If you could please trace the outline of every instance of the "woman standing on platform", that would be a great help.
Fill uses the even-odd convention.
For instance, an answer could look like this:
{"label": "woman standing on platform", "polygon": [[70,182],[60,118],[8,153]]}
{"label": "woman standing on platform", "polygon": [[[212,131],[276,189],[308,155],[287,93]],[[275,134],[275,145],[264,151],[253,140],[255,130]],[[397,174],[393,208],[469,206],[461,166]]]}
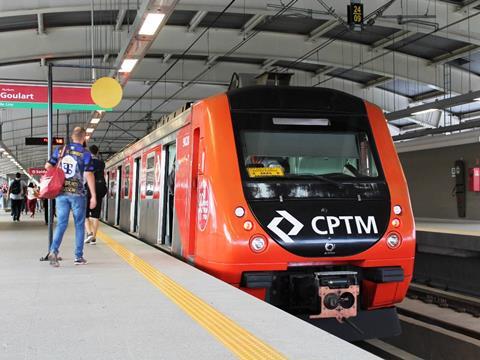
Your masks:
{"label": "woman standing on platform", "polygon": [[33,184],[34,183],[29,183],[27,190],[27,207],[31,214],[30,218],[31,217],[33,218],[35,214],[37,201],[37,196],[35,188]]}

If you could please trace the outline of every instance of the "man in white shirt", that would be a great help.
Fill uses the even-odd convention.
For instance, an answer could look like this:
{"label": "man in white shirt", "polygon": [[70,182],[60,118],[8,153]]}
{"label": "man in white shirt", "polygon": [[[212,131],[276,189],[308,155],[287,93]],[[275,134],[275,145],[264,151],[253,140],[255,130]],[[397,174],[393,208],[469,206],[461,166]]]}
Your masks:
{"label": "man in white shirt", "polygon": [[26,184],[21,178],[21,173],[16,173],[16,178],[10,182],[7,194],[7,198],[11,199],[11,209],[12,213],[13,221],[20,221],[20,216],[21,212],[22,202],[24,198],[26,190]]}

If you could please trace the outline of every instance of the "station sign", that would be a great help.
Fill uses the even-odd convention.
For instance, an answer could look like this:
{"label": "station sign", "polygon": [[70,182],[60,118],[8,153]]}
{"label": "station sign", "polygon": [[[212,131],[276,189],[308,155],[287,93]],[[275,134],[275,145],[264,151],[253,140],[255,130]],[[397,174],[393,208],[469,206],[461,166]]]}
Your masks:
{"label": "station sign", "polygon": [[47,170],[43,168],[30,168],[29,167],[28,172],[31,176],[42,176],[46,174]]}
{"label": "station sign", "polygon": [[[48,108],[48,86],[39,84],[16,84],[0,83],[0,107],[7,108],[33,108],[44,109]],[[99,106],[94,102],[91,96],[91,86],[80,86],[53,86],[53,108],[64,110],[76,110],[87,111],[102,110],[107,111],[112,109],[106,109]]]}
{"label": "station sign", "polygon": [[[25,145],[48,145],[48,137],[28,137],[26,138],[25,139]],[[64,145],[65,143],[64,138],[58,137],[53,137],[52,140],[52,144],[55,145]]]}

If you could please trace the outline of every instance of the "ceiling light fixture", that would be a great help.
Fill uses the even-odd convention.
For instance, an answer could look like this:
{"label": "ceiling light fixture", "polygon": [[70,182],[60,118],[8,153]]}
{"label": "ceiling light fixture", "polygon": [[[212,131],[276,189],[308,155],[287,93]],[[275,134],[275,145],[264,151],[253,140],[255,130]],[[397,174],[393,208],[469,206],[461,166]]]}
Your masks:
{"label": "ceiling light fixture", "polygon": [[165,17],[165,14],[161,13],[149,13],[144,20],[144,21],[139,31],[139,35],[150,36],[154,35],[156,33],[162,22]]}
{"label": "ceiling light fixture", "polygon": [[100,122],[101,118],[92,118],[91,121],[92,124],[98,124]]}
{"label": "ceiling light fixture", "polygon": [[94,128],[87,128],[86,131],[87,134],[90,134],[94,132]]}
{"label": "ceiling light fixture", "polygon": [[413,112],[412,115],[419,115],[428,113],[440,110],[436,108],[429,108],[431,109],[420,110],[422,111]]}
{"label": "ceiling light fixture", "polygon": [[475,98],[474,101],[480,101],[480,98]]}
{"label": "ceiling light fixture", "polygon": [[138,62],[138,59],[124,59],[124,60],[119,71],[121,73],[130,73]]}

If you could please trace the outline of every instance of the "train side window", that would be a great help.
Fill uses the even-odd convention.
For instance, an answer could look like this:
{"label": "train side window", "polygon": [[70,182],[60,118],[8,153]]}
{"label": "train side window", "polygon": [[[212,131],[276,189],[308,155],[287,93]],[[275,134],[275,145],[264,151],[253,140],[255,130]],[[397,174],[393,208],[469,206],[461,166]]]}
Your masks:
{"label": "train side window", "polygon": [[155,168],[155,152],[153,152],[148,155],[146,165],[146,196],[148,197],[152,197],[154,193],[155,181],[155,176],[154,172]]}
{"label": "train side window", "polygon": [[130,189],[130,164],[129,164],[125,166],[125,174],[124,193],[124,198],[128,198],[129,197]]}
{"label": "train side window", "polygon": [[110,191],[109,195],[111,199],[115,199],[116,194],[117,190],[116,187],[116,173],[114,172],[113,171],[111,177],[110,181],[110,185],[109,187]]}

